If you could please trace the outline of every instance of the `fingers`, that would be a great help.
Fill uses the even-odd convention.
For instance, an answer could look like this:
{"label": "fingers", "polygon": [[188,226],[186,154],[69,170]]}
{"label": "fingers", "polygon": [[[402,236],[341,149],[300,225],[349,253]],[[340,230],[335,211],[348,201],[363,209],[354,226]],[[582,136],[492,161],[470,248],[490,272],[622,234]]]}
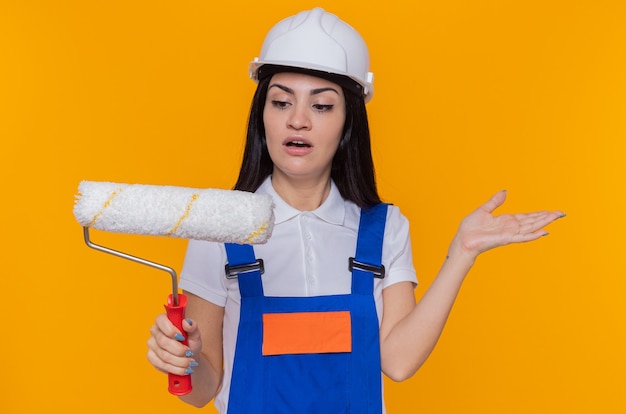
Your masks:
{"label": "fingers", "polygon": [[483,204],[480,208],[486,212],[491,213],[503,204],[506,198],[507,192],[505,189],[493,195],[485,204]]}
{"label": "fingers", "polygon": [[[541,211],[523,214],[517,214],[513,216],[520,220],[524,219],[533,220],[537,222],[543,222],[542,227],[559,218],[565,217],[564,213],[558,210],[553,212],[545,211]],[[480,209],[491,214],[499,207],[503,204],[506,199],[507,194],[507,190],[503,190],[493,195],[486,203],[479,208]]]}
{"label": "fingers", "polygon": [[[152,365],[161,372],[182,375],[193,373],[192,367],[197,365],[193,359],[193,352],[179,341],[183,338],[181,334],[167,318],[166,315],[159,315],[150,330],[151,335],[147,342],[148,348],[147,358]],[[193,325],[186,322],[187,327],[194,330]]]}
{"label": "fingers", "polygon": [[549,234],[545,229],[546,226],[558,219],[564,217],[564,215],[561,211],[555,212],[542,211],[526,214],[518,214],[513,217],[517,220],[519,225],[517,234],[513,236],[513,242],[525,242],[535,240],[543,236],[547,236]]}
{"label": "fingers", "polygon": [[558,211],[553,212],[545,211],[538,212],[531,213],[525,214],[518,214],[514,217],[522,224],[527,226],[533,230],[530,231],[534,231],[544,227],[556,220],[565,216],[562,212]]}
{"label": "fingers", "polygon": [[565,216],[561,211],[541,211],[524,214],[510,214],[494,215],[493,211],[504,203],[506,196],[506,191],[502,191],[493,195],[491,199],[462,220],[455,238],[463,251],[473,256],[494,248],[512,243],[518,243],[532,241],[548,234],[545,227],[555,220]]}
{"label": "fingers", "polygon": [[198,365],[192,358],[179,357],[169,353],[158,347],[153,345],[154,338],[150,338],[148,342],[149,350],[148,348],[147,358],[150,363],[158,370],[164,373],[170,373],[182,376],[193,373],[193,367]]}
{"label": "fingers", "polygon": [[199,336],[198,325],[188,318],[187,318],[183,320],[183,322],[182,326],[185,331],[187,333],[189,340],[190,338]]}

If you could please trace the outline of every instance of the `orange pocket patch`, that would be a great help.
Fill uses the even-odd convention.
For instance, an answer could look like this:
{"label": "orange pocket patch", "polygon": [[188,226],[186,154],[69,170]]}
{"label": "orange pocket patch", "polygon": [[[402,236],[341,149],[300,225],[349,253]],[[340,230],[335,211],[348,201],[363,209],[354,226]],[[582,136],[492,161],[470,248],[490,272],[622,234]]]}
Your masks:
{"label": "orange pocket patch", "polygon": [[349,311],[338,311],[334,312],[308,312],[263,314],[263,355],[306,354],[328,353],[351,352],[351,321]]}

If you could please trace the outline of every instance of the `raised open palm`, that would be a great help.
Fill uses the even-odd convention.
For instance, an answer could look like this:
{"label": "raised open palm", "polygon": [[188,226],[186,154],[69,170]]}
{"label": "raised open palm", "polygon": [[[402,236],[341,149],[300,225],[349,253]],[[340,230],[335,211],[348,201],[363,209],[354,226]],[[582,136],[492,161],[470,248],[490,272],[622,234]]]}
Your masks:
{"label": "raised open palm", "polygon": [[553,221],[565,215],[560,211],[543,211],[521,214],[513,214],[493,215],[494,211],[503,204],[506,198],[506,191],[499,191],[487,202],[463,219],[459,227],[456,237],[459,246],[464,252],[474,256],[493,248],[513,243],[530,242],[548,234],[544,228]]}

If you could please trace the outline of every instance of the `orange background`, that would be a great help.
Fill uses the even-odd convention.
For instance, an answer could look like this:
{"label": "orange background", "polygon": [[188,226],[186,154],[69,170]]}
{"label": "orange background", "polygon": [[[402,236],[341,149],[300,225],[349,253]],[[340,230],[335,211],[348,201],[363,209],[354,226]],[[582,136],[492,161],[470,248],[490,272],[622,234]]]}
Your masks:
{"label": "orange background", "polygon": [[[0,0],[0,170],[2,174],[3,301],[6,311],[0,348],[0,413],[197,412],[166,392],[166,379],[145,360],[147,333],[170,289],[167,274],[90,250],[83,244],[81,229],[72,216],[73,198],[80,179],[229,189],[236,177],[253,83],[247,79],[247,63],[258,54],[264,34],[278,19],[320,4],[357,27],[370,45],[376,92],[369,108],[379,186],[383,197],[399,206],[412,222],[415,264],[421,283],[415,294],[420,297],[435,275],[459,220],[497,190],[509,189],[509,199],[502,212],[562,209],[569,217],[550,226],[551,235],[534,243],[498,249],[481,257],[465,284],[438,347],[418,374],[404,383],[385,383],[389,413],[625,413],[626,319],[624,246],[625,222],[626,3],[620,0],[436,1],[230,1],[68,1]],[[181,269],[184,240],[93,233],[96,242]]]}

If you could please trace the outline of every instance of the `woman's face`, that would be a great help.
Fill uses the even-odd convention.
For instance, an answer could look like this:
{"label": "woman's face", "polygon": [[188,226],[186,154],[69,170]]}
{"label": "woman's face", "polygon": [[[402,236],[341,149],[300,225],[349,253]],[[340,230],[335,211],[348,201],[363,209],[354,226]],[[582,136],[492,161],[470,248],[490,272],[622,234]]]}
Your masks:
{"label": "woman's face", "polygon": [[332,161],[340,141],[345,121],[345,101],[342,88],[333,82],[320,78],[303,74],[285,72],[273,75],[269,85],[263,115],[268,151],[274,165],[274,176],[320,180],[327,180],[330,176]]}

